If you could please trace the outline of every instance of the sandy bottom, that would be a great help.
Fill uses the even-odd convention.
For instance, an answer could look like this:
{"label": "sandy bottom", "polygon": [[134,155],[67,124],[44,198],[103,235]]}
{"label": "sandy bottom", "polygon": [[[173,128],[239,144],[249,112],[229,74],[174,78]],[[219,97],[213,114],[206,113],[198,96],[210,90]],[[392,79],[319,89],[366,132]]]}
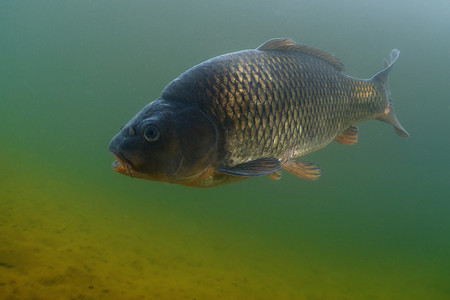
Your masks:
{"label": "sandy bottom", "polygon": [[[39,177],[22,173],[12,168],[2,170],[0,187],[0,299],[310,299],[443,299],[446,292],[435,288],[436,278],[427,275],[427,269],[418,265],[409,266],[393,262],[384,257],[362,262],[365,258],[347,256],[322,249],[323,253],[316,253],[314,249],[306,247],[302,253],[290,251],[288,245],[255,237],[249,232],[239,234],[236,230],[217,227],[201,228],[188,218],[181,220],[164,210],[153,209],[149,213],[136,208],[127,210],[104,191],[85,190],[63,179]],[[384,266],[392,266],[388,271]]]}
{"label": "sandy bottom", "polygon": [[[233,299],[293,297],[294,291],[280,287],[285,285],[280,278],[271,278],[273,273],[265,274],[266,263],[273,264],[261,257],[262,253],[252,253],[254,246],[239,245],[229,246],[221,239],[227,236],[216,237],[200,233],[194,225],[188,224],[182,230],[177,226],[168,227],[173,220],[154,219],[150,222],[113,210],[105,210],[106,204],[94,196],[89,199],[74,190],[70,191],[66,187],[59,189],[51,182],[43,183],[38,186],[22,184],[20,190],[9,191],[0,204],[0,299],[182,299]],[[80,196],[81,202],[65,201],[65,193],[70,193],[70,200]],[[275,269],[273,274],[280,272]]]}
{"label": "sandy bottom", "polygon": [[2,169],[0,187],[0,299],[236,299],[292,297],[292,291],[278,288],[284,285],[281,279],[265,275],[264,264],[260,253],[254,251],[256,246],[247,246],[248,241],[227,240],[227,234],[220,230],[201,231],[194,223],[183,223],[164,211],[154,211],[150,214],[136,210],[125,211],[110,203],[111,196],[100,192],[88,191],[72,186],[62,179],[33,176],[11,169]]}

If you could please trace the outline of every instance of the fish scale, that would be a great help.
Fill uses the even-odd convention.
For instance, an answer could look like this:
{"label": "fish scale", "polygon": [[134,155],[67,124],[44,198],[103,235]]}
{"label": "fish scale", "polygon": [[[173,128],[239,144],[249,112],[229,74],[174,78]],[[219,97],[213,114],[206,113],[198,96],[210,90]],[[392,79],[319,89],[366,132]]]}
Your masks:
{"label": "fish scale", "polygon": [[[296,53],[278,53],[249,50],[249,52],[229,55],[217,58],[222,61],[209,61],[205,63],[218,66],[209,69],[215,80],[208,80],[209,74],[205,73],[201,89],[206,88],[207,92],[198,93],[198,99],[203,99],[204,110],[209,111],[217,120],[226,137],[225,148],[227,165],[238,164],[261,156],[288,159],[295,155],[304,155],[332,140],[342,127],[359,120],[355,119],[343,120],[345,112],[351,110],[342,105],[332,106],[333,98],[342,103],[347,102],[342,98],[361,97],[350,91],[356,81],[341,75],[341,90],[333,82],[340,72],[323,60]],[[286,158],[285,151],[294,148],[293,154]],[[372,84],[366,88],[375,89]],[[343,93],[346,87],[350,93]],[[235,66],[232,62],[233,60],[239,65]],[[236,60],[233,56],[240,56]],[[324,121],[331,116],[331,120]]]}

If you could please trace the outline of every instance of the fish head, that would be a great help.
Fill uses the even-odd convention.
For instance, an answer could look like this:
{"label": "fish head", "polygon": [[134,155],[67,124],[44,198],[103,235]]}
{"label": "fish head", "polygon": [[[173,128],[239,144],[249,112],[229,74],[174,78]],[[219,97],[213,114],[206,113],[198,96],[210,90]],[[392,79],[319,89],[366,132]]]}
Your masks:
{"label": "fish head", "polygon": [[109,145],[109,150],[117,159],[112,166],[114,170],[124,175],[151,180],[162,181],[190,185],[191,182],[195,182],[212,168],[216,159],[218,133],[215,125],[210,118],[206,115],[196,106],[189,106],[182,103],[165,101],[160,98],[147,105],[134,117],[127,123],[111,141]]}

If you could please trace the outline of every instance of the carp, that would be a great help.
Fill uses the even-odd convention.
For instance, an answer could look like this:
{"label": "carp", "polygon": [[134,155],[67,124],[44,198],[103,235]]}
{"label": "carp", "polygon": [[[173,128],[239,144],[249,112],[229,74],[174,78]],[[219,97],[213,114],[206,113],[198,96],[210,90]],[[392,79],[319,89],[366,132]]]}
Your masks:
{"label": "carp", "polygon": [[333,141],[349,145],[357,143],[358,129],[355,124],[364,120],[377,119],[391,124],[398,135],[408,137],[407,133],[397,120],[390,95],[388,75],[400,52],[396,49],[392,50],[389,62],[385,61],[385,68],[370,79],[359,79],[343,74],[344,66],[337,57],[325,51],[303,44],[296,43],[292,38],[271,39],[255,49],[233,52],[210,59],[191,68],[169,83],[158,98],[148,104],[120,130],[110,143],[109,150],[117,159],[113,164],[113,169],[122,174],[134,177],[167,182],[196,187],[211,187],[255,176],[267,176],[278,180],[283,169],[299,177],[312,180],[320,177],[320,168],[313,163],[296,159],[324,147]]}

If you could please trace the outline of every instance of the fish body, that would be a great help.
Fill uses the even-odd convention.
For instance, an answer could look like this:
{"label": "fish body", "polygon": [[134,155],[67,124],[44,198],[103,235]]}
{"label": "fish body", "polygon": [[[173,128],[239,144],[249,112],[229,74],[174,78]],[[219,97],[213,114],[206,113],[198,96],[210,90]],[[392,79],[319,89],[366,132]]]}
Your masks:
{"label": "fish body", "polygon": [[404,137],[408,135],[395,116],[388,86],[388,74],[399,54],[398,50],[392,50],[390,63],[384,63],[386,68],[367,81],[344,75],[342,62],[332,54],[306,45],[295,43],[291,38],[270,40],[256,49],[245,50],[215,57],[191,68],[167,85],[160,97],[143,108],[116,136],[110,143],[110,150],[119,160],[113,165],[117,171],[130,176],[200,187],[215,186],[254,176],[267,175],[274,179],[279,179],[282,168],[302,178],[317,179],[320,175],[319,167],[311,163],[295,159],[322,148],[334,140],[344,144],[354,144],[357,140],[358,130],[355,123],[371,119],[377,119],[390,123],[399,135]]}

